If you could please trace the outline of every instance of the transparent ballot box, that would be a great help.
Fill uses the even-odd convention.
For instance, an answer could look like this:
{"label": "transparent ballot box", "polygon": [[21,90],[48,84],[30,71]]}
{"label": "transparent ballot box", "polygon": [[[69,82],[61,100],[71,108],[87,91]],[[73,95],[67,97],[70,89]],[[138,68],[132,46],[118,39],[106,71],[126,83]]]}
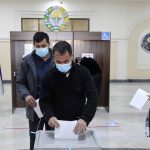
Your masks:
{"label": "transparent ballot box", "polygon": [[34,146],[34,150],[101,150],[101,149],[96,140],[95,133],[94,135],[94,131],[90,130],[86,130],[86,132],[84,134],[80,135],[78,140],[58,140],[54,139],[54,131],[46,131],[40,130],[42,131],[37,131],[36,136],[35,144]]}

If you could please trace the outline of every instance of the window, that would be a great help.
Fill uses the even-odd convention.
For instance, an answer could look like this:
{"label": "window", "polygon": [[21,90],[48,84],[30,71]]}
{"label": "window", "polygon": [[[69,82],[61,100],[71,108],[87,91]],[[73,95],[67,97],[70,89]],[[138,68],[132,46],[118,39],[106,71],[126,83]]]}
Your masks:
{"label": "window", "polygon": [[[45,27],[44,20],[41,18],[22,18],[21,21],[21,30],[24,31],[50,31],[46,26]],[[89,19],[83,18],[78,18],[80,19],[74,18],[70,18],[69,20],[69,24],[67,28],[66,27],[65,31],[89,31]]]}

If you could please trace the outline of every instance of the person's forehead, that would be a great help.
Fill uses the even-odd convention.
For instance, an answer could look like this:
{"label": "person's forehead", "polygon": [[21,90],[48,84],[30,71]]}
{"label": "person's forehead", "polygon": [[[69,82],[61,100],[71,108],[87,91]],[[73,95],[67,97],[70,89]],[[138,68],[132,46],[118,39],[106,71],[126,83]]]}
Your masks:
{"label": "person's forehead", "polygon": [[54,56],[56,57],[60,57],[64,56],[67,57],[71,57],[69,53],[68,52],[67,50],[63,55],[58,51],[55,51]]}
{"label": "person's forehead", "polygon": [[62,55],[62,54],[57,51],[54,53],[54,59],[58,64],[58,62],[61,63],[65,63],[71,60],[71,57],[69,53],[67,52]]}
{"label": "person's forehead", "polygon": [[41,41],[40,42],[36,42],[35,40],[35,45],[45,44],[49,44],[48,43],[45,38]]}

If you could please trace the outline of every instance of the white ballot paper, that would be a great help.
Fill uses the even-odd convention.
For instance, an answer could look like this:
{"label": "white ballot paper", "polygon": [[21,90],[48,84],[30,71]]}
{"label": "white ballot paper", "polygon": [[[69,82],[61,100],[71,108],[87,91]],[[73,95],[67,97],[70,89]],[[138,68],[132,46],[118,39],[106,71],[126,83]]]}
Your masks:
{"label": "white ballot paper", "polygon": [[39,103],[39,99],[37,99],[36,102],[37,104],[34,108],[35,111],[39,118],[42,118],[43,116],[43,115],[40,109]]}
{"label": "white ballot paper", "polygon": [[59,128],[55,128],[54,134],[54,138],[56,139],[60,139],[63,140],[61,139],[74,140],[78,140],[78,134],[75,134],[74,131],[75,126],[77,122],[76,120],[74,121],[67,121],[59,120],[60,127]]}
{"label": "white ballot paper", "polygon": [[132,99],[129,104],[134,107],[140,110],[141,110],[144,105],[148,99],[148,95],[150,95],[150,94],[145,91],[141,89],[138,89],[134,95]]}

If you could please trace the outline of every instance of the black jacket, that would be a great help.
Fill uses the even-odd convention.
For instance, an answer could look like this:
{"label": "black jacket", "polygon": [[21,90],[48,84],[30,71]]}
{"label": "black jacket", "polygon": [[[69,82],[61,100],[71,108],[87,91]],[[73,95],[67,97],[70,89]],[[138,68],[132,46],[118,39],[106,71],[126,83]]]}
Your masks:
{"label": "black jacket", "polygon": [[97,91],[91,76],[88,70],[84,67],[74,63],[72,63],[72,67],[71,69],[68,77],[64,74],[58,71],[56,67],[55,67],[48,72],[47,73],[43,79],[41,90],[40,107],[42,112],[47,120],[47,121],[54,116],[58,118],[56,119],[62,120],[66,120],[70,121],[79,119],[80,118],[86,121],[87,125],[91,121],[95,114],[97,105],[98,97]]}
{"label": "black jacket", "polygon": [[93,78],[93,80],[97,89],[97,91],[100,97],[100,93],[102,78],[102,72],[98,64],[95,59],[91,58],[89,58],[83,57],[81,60],[80,65],[82,65],[88,69],[91,74],[91,75]]}

